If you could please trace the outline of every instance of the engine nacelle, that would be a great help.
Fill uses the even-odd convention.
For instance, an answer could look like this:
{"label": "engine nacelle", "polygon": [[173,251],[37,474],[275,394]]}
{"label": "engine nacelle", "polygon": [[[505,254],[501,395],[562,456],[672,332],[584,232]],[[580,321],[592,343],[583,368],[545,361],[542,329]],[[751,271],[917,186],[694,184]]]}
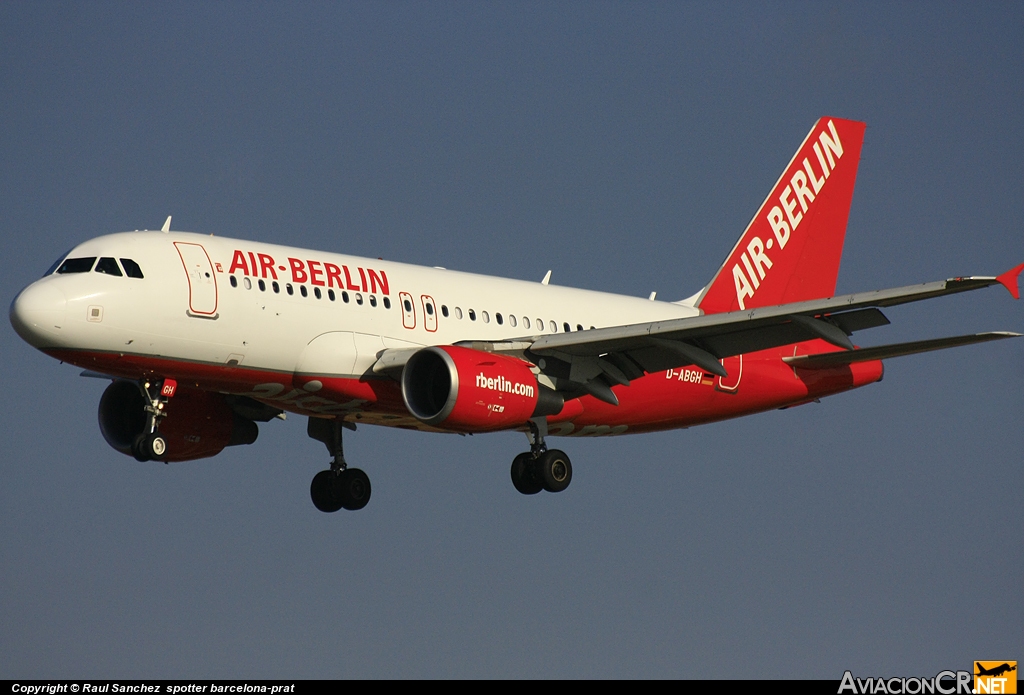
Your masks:
{"label": "engine nacelle", "polygon": [[[173,397],[168,400],[164,410],[168,415],[159,419],[159,431],[167,443],[167,450],[161,461],[183,461],[215,456],[227,446],[253,443],[258,435],[258,427],[254,422],[236,414],[227,403],[223,395],[179,386]],[[134,382],[119,380],[107,387],[99,403],[99,424],[102,435],[110,446],[121,453],[132,455],[132,442],[146,427],[145,399]]]}
{"label": "engine nacelle", "polygon": [[552,390],[540,386],[528,363],[518,358],[454,346],[440,346],[421,349],[407,361],[402,374],[402,392],[404,403],[411,414],[425,424],[445,429],[468,432],[481,432],[499,430],[521,425],[536,415],[556,414],[564,404],[562,397]]}

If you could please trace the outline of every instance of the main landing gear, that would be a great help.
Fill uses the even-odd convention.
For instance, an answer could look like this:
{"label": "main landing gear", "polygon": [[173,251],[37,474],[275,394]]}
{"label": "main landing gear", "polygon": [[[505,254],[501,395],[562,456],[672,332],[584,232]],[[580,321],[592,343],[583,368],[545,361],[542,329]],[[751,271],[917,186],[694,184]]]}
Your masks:
{"label": "main landing gear", "polygon": [[145,402],[144,408],[146,421],[142,432],[136,436],[131,446],[131,453],[138,461],[161,460],[167,450],[167,441],[158,431],[159,419],[166,416],[164,409],[168,399],[163,393],[163,381],[154,383],[147,380],[139,381],[139,387]]}
{"label": "main landing gear", "polygon": [[348,468],[343,455],[342,428],[347,427],[354,429],[353,425],[338,419],[329,420],[309,417],[307,432],[310,437],[324,443],[333,457],[330,469],[321,471],[314,476],[310,486],[310,494],[314,507],[323,512],[335,512],[343,508],[349,510],[359,510],[366,506],[370,498],[371,488],[368,476],[360,469]]}
{"label": "main landing gear", "polygon": [[565,453],[556,449],[547,449],[544,439],[547,433],[546,420],[543,416],[529,420],[530,431],[527,435],[532,450],[517,455],[511,465],[511,476],[513,484],[517,491],[525,495],[532,495],[544,490],[551,492],[561,492],[569,486],[572,476],[571,462]]}

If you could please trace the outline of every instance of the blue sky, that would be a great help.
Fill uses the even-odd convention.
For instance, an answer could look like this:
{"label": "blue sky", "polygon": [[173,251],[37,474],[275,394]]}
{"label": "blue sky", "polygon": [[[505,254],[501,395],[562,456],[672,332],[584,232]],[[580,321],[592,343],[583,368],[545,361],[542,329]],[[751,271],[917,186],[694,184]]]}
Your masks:
{"label": "blue sky", "polygon": [[[573,487],[559,495],[519,496],[509,482],[508,463],[526,444],[519,433],[461,438],[366,428],[346,437],[346,455],[372,476],[374,497],[363,512],[323,515],[309,504],[308,480],[328,462],[322,445],[307,438],[302,417],[262,425],[259,442],[201,462],[141,465],[104,444],[94,415],[103,384],[30,348],[8,326],[1,331],[4,434],[0,446],[0,673],[8,677],[820,677],[932,674],[977,660],[1021,658],[1024,339],[890,360],[883,382],[809,406],[676,432],[598,440],[557,440],[575,462]],[[550,268],[558,284],[670,299],[689,296],[709,280],[815,120],[824,113],[868,122],[838,288],[840,293],[1001,271],[1023,261],[1024,11],[1019,4],[347,3],[7,3],[0,5],[0,238],[7,269],[0,278],[8,302],[70,246],[102,233],[160,226],[169,213],[179,229],[537,280]],[[1024,306],[995,288],[886,311],[893,325],[857,335],[867,345],[990,330],[1024,330]]]}

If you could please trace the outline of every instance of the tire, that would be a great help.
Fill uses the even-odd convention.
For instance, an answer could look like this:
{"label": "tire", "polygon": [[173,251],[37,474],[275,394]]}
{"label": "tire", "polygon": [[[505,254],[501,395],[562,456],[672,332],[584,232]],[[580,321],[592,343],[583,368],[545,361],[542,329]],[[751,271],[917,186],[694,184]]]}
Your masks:
{"label": "tire", "polygon": [[315,507],[319,510],[326,513],[335,512],[342,508],[341,500],[337,492],[337,476],[332,470],[323,470],[316,474],[312,480],[310,487],[310,496]]}
{"label": "tire", "polygon": [[138,462],[146,462],[151,460],[151,456],[146,453],[146,441],[147,435],[143,434],[139,434],[134,439],[131,446],[131,454]]}
{"label": "tire", "polygon": [[342,507],[348,510],[355,511],[365,507],[371,497],[371,488],[369,478],[361,469],[349,468],[341,473],[337,478],[335,488]]}
{"label": "tire", "polygon": [[542,484],[536,479],[534,461],[528,451],[515,456],[511,466],[511,477],[513,485],[518,492],[524,495],[531,495],[539,493],[543,488]]}
{"label": "tire", "polygon": [[569,486],[572,478],[572,469],[570,460],[564,452],[552,449],[547,451],[538,458],[536,463],[537,477],[544,490],[551,492],[561,492]]}

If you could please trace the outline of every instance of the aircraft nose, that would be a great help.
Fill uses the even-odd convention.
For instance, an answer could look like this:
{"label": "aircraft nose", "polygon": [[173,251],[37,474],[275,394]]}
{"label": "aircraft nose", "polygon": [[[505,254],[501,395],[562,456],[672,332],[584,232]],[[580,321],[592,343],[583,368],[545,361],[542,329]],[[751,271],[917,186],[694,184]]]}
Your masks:
{"label": "aircraft nose", "polygon": [[67,299],[64,293],[50,282],[44,280],[35,283],[24,289],[11,304],[9,316],[12,325],[17,333],[27,342],[37,348],[55,345],[64,325]]}

